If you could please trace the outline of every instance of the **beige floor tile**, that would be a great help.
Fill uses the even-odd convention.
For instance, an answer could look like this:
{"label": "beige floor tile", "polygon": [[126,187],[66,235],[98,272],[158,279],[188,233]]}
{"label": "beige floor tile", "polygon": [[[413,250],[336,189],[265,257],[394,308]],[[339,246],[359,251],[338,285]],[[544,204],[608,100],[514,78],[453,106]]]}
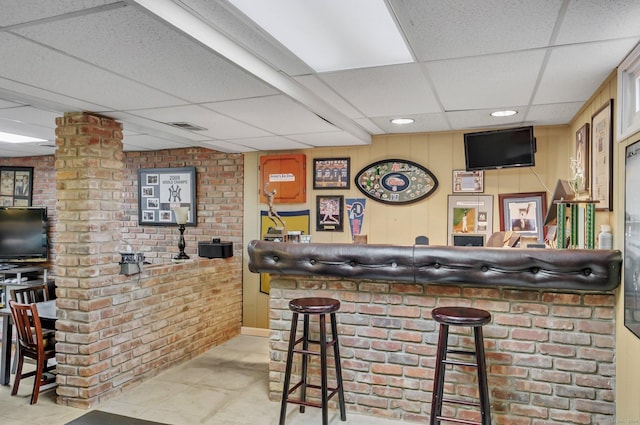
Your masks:
{"label": "beige floor tile", "polygon": [[[268,400],[268,368],[269,338],[243,335],[235,338],[182,365],[173,368],[127,391],[123,394],[97,407],[97,409],[123,415],[175,425],[253,425],[257,424],[277,425],[279,420],[280,403]],[[82,410],[55,404],[55,392],[49,391],[41,394],[38,403],[34,406],[28,405],[32,382],[28,378],[21,386],[19,396],[11,397],[9,386],[0,386],[0,411],[2,415],[1,425],[63,425],[87,412]],[[338,409],[330,409],[330,424],[367,425],[397,425],[401,422],[347,413],[347,422],[341,422]],[[308,407],[306,414],[299,413],[297,406],[288,406],[286,425],[306,425],[321,424],[321,410]]]}

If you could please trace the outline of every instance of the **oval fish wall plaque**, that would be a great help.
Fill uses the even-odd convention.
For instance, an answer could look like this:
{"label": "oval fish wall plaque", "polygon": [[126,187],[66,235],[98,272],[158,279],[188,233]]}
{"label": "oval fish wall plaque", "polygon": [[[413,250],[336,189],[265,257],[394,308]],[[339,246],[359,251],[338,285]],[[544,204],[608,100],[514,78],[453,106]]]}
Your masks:
{"label": "oval fish wall plaque", "polygon": [[405,204],[415,202],[426,198],[432,194],[438,186],[438,181],[434,174],[424,167],[411,161],[395,159],[377,161],[365,167],[355,176],[354,183],[363,194],[372,199],[386,204]]}

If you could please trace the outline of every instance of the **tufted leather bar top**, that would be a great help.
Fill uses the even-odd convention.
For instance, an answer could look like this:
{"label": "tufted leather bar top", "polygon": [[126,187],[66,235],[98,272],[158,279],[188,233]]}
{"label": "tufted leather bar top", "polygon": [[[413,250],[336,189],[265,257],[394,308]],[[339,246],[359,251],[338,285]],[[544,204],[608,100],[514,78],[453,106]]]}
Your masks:
{"label": "tufted leather bar top", "polygon": [[619,250],[577,250],[488,248],[480,247],[367,245],[314,243],[306,244],[274,242],[255,240],[248,244],[249,270],[255,273],[326,276],[418,283],[459,283],[553,289],[570,289],[588,291],[608,291],[614,289],[620,284],[622,256]]}

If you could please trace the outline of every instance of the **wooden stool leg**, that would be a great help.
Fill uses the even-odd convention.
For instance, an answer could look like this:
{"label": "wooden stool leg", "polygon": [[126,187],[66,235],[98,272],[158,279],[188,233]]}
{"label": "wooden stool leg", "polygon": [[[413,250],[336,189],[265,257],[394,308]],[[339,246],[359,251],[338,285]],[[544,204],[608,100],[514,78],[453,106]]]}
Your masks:
{"label": "wooden stool leg", "polygon": [[[306,400],[307,381],[308,361],[308,354],[305,354],[309,347],[309,333],[310,319],[309,315],[305,314],[303,316],[303,349],[301,371],[301,392],[300,398],[301,402],[305,402]],[[303,414],[305,411],[305,406],[300,404],[299,411]]]}
{"label": "wooden stool leg", "polygon": [[322,419],[322,425],[328,425],[328,389],[327,366],[327,346],[326,323],[326,319],[325,314],[319,314],[320,336],[320,344],[321,376],[321,397]]}
{"label": "wooden stool leg", "polygon": [[339,348],[339,342],[336,315],[333,313],[330,314],[331,323],[331,327],[332,337],[334,341],[334,355],[336,376],[338,391],[339,403],[340,415],[341,421],[346,421],[346,411],[342,377],[341,360]]}
{"label": "wooden stool leg", "polygon": [[482,425],[491,425],[490,405],[486,371],[486,364],[484,351],[484,347],[482,327],[474,327],[475,350],[476,354],[478,382]]}
{"label": "wooden stool leg", "polygon": [[295,344],[297,329],[298,313],[294,312],[292,316],[290,336],[287,355],[285,374],[283,386],[283,392],[282,396],[280,418],[279,425],[284,425],[286,417],[286,410],[288,398],[291,373],[293,356],[293,352]]}
{"label": "wooden stool leg", "polygon": [[440,324],[437,352],[435,367],[434,380],[432,396],[432,400],[430,420],[430,425],[436,425],[440,423],[438,417],[441,416],[444,385],[445,364],[448,341],[448,334],[449,326],[445,324]]}

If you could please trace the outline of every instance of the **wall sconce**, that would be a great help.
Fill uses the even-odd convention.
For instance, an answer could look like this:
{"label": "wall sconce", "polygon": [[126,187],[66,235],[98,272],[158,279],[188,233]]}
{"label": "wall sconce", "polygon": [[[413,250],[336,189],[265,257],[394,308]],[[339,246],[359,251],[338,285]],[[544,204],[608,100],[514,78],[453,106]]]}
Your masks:
{"label": "wall sconce", "polygon": [[184,252],[185,246],[185,241],[184,237],[185,225],[188,220],[189,207],[174,207],[173,210],[175,217],[180,233],[179,241],[178,243],[179,253],[173,257],[176,260],[182,260],[189,259],[189,256]]}

